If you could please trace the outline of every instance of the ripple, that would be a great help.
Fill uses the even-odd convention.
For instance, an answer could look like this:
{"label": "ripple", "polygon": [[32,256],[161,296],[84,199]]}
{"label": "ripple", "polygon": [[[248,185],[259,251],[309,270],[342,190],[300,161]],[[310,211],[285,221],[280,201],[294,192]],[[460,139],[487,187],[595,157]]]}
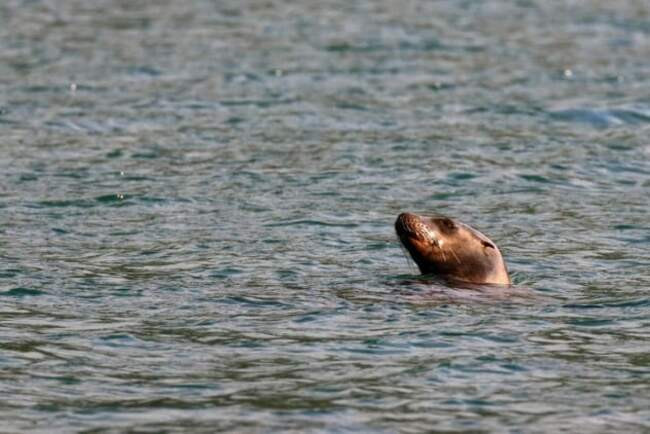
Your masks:
{"label": "ripple", "polygon": [[644,124],[650,122],[650,108],[637,107],[635,108],[592,109],[567,109],[550,112],[551,118],[560,121],[576,123],[584,123],[599,128],[606,128],[625,125],[635,125]]}
{"label": "ripple", "polygon": [[311,220],[296,220],[292,221],[288,221],[276,223],[268,223],[263,226],[268,227],[274,227],[297,226],[315,226],[333,227],[337,227],[350,228],[359,226],[357,223],[337,223],[329,221]]}
{"label": "ripple", "polygon": [[16,287],[0,293],[0,295],[7,297],[18,297],[37,296],[45,294],[45,292],[36,289],[23,287]]}

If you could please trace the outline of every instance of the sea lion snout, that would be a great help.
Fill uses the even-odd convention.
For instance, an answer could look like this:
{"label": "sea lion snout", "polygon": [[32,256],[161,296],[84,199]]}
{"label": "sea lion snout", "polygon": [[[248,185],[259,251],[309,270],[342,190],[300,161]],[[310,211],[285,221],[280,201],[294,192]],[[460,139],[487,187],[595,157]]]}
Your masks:
{"label": "sea lion snout", "polygon": [[406,212],[399,215],[395,223],[395,229],[403,245],[408,248],[412,255],[414,254],[413,245],[417,244],[426,249],[433,247],[440,247],[443,242],[440,237],[438,231],[434,225],[428,223],[428,219],[425,219],[415,214]]}
{"label": "sea lion snout", "polygon": [[399,214],[395,222],[395,228],[398,235],[402,235],[407,233],[412,232],[412,222],[415,216],[413,214],[406,212]]}
{"label": "sea lion snout", "polygon": [[398,235],[400,237],[408,236],[420,239],[425,237],[429,232],[419,216],[415,214],[407,212],[404,212],[399,215],[395,223],[395,228]]}

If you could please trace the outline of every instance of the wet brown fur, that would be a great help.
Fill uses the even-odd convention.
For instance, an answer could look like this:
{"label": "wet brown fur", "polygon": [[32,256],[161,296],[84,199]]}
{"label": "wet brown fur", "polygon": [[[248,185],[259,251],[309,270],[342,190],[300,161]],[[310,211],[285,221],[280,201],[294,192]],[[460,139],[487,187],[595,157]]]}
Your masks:
{"label": "wet brown fur", "polygon": [[400,240],[418,266],[422,274],[434,274],[450,280],[480,284],[498,284],[507,285],[511,283],[505,263],[497,246],[488,238],[480,232],[457,220],[442,216],[426,217],[410,213],[401,213],[395,223],[395,229]]}

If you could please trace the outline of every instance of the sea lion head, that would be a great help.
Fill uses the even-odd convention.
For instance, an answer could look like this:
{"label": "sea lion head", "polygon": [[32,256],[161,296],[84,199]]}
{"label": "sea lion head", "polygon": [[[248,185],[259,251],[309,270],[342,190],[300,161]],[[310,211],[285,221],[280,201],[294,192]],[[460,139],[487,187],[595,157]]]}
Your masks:
{"label": "sea lion head", "polygon": [[418,266],[422,274],[434,274],[450,280],[480,284],[507,284],[511,283],[504,260],[497,246],[488,238],[480,232],[457,220],[443,216],[425,217],[410,213],[401,213],[395,223],[395,229],[400,240]]}

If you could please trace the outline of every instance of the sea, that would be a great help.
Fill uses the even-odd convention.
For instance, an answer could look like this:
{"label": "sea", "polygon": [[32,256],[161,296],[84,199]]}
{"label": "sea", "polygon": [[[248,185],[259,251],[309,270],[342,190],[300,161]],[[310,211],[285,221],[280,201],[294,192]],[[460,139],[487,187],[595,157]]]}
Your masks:
{"label": "sea", "polygon": [[[285,0],[3,0],[0,6],[0,395],[0,433],[424,433],[577,433],[650,432],[650,3],[643,0],[435,0]],[[453,216],[487,234],[501,249],[514,284],[506,290],[456,288],[432,276],[422,276],[400,247],[393,225],[399,212]]]}

